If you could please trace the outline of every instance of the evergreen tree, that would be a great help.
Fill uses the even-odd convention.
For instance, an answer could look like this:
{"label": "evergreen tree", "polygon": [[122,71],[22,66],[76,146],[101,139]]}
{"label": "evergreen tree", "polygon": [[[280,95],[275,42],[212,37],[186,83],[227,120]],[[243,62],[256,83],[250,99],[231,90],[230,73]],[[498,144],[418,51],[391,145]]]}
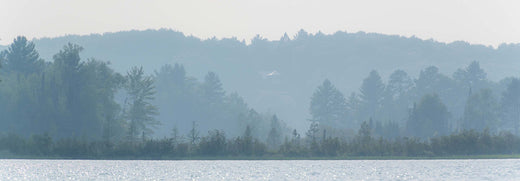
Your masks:
{"label": "evergreen tree", "polygon": [[225,107],[224,104],[225,96],[225,92],[222,87],[222,84],[218,76],[213,72],[208,72],[205,77],[204,81],[201,85],[201,94],[199,98],[202,98],[198,105],[199,109],[203,111],[199,112],[201,118],[204,122],[204,124],[201,124],[201,129],[206,130],[217,128],[224,123],[226,116],[223,111]]}
{"label": "evergreen tree", "polygon": [[40,59],[37,51],[36,51],[32,42],[28,42],[25,37],[18,37],[9,45],[6,50],[0,52],[0,73],[2,77],[3,90],[0,90],[0,113],[2,116],[0,123],[5,123],[0,130],[15,132],[20,132],[25,134],[41,130],[42,125],[37,119],[40,115],[40,110],[42,107],[40,103],[42,94],[42,89],[41,74],[43,67],[43,60]]}
{"label": "evergreen tree", "polygon": [[385,88],[385,95],[390,98],[389,99],[393,100],[397,100],[401,98],[406,96],[407,93],[413,88],[414,84],[412,80],[405,71],[401,70],[396,70],[391,74],[389,79],[388,84]]}
{"label": "evergreen tree", "polygon": [[49,73],[50,75],[48,94],[46,93],[50,98],[48,109],[49,115],[48,119],[52,121],[49,124],[57,128],[55,132],[58,137],[69,137],[67,136],[86,134],[82,130],[81,125],[86,122],[86,117],[82,117],[85,109],[81,103],[81,95],[84,90],[82,87],[88,85],[87,82],[82,82],[82,69],[83,63],[81,62],[80,53],[83,49],[83,47],[68,42],[58,53],[53,56],[54,61],[52,65],[52,71]]}
{"label": "evergreen tree", "polygon": [[383,115],[382,115],[384,119],[400,121],[401,120],[405,120],[407,112],[407,110],[410,105],[411,100],[413,96],[411,96],[413,87],[414,86],[413,81],[407,74],[407,73],[401,70],[395,70],[390,76],[387,87],[385,87],[384,98],[382,103]]}
{"label": "evergreen tree", "polygon": [[41,72],[43,69],[43,60],[39,58],[39,53],[36,51],[34,43],[29,41],[23,36],[19,36],[14,39],[13,43],[9,45],[7,50],[4,50],[1,54],[0,58],[4,62],[6,71],[12,71],[18,73],[22,75],[27,75],[33,73]]}
{"label": "evergreen tree", "polygon": [[272,119],[271,117],[271,128],[268,134],[267,140],[267,144],[272,148],[277,148],[281,143],[282,131],[280,123],[276,115],[273,115]]}
{"label": "evergreen tree", "polygon": [[485,71],[480,67],[479,62],[475,61],[473,61],[464,69],[459,69],[453,74],[453,78],[458,81],[463,86],[478,91],[484,87],[487,80]]}
{"label": "evergreen tree", "polygon": [[502,95],[501,105],[502,109],[502,114],[504,122],[506,127],[512,128],[516,135],[520,134],[519,133],[520,119],[520,80],[516,78],[513,78],[509,84],[506,90]]}
{"label": "evergreen tree", "polygon": [[409,119],[407,123],[407,131],[409,135],[421,138],[426,138],[435,136],[446,135],[449,131],[448,123],[449,113],[445,105],[441,101],[439,97],[435,94],[428,94],[423,96],[419,104],[414,106],[410,113]]}
{"label": "evergreen tree", "polygon": [[155,120],[154,116],[158,114],[155,106],[150,103],[154,98],[155,90],[154,91],[153,81],[152,77],[144,75],[143,67],[133,67],[127,74],[126,78],[127,82],[125,87],[128,94],[127,104],[126,117],[128,121],[129,126],[129,130],[128,135],[130,140],[133,141],[141,134],[146,135],[153,133],[153,130],[148,127],[155,126],[159,124],[159,122]]}
{"label": "evergreen tree", "polygon": [[330,126],[341,125],[345,124],[347,108],[346,100],[341,92],[335,88],[329,80],[325,80],[322,85],[318,87],[316,91],[313,94],[311,99],[310,112],[312,116],[311,121],[315,121]]}
{"label": "evergreen tree", "polygon": [[381,102],[383,98],[383,95],[385,87],[377,71],[374,70],[370,72],[368,77],[364,79],[362,85],[360,89],[361,95],[360,95],[362,103],[362,111],[361,116],[365,119],[370,117],[377,118],[377,114],[381,107]]}
{"label": "evergreen tree", "polygon": [[[415,80],[415,92],[412,96],[417,96],[412,100],[416,101],[420,100],[424,95],[429,94],[436,94],[447,108],[455,119],[456,120],[462,117],[464,110],[464,106],[466,101],[468,90],[461,89],[461,86],[455,81],[449,77],[444,75],[439,72],[438,68],[434,66],[430,66],[420,72],[419,78]],[[455,128],[458,126],[456,122],[448,122],[449,127]]]}
{"label": "evergreen tree", "polygon": [[220,105],[223,101],[225,94],[225,92],[222,87],[222,82],[221,84],[220,80],[217,75],[213,72],[207,72],[209,73],[205,76],[204,83],[202,84],[202,88],[205,100],[207,101],[210,106],[215,106]]}
{"label": "evergreen tree", "polygon": [[157,130],[158,135],[166,136],[170,130],[166,129],[174,126],[179,126],[179,131],[185,134],[190,128],[190,124],[189,120],[201,120],[201,117],[193,116],[197,114],[197,108],[199,108],[198,96],[195,87],[197,86],[195,81],[190,81],[186,74],[183,65],[177,64],[173,66],[168,64],[161,67],[159,71],[155,71],[154,78],[154,86],[157,93],[152,103],[157,106],[160,114],[156,117],[162,124],[161,129]]}
{"label": "evergreen tree", "polygon": [[54,62],[54,66],[56,73],[58,76],[55,83],[57,84],[56,86],[61,88],[60,93],[61,95],[65,95],[66,103],[66,107],[71,106],[76,103],[78,90],[80,87],[80,69],[82,65],[81,60],[79,53],[83,50],[83,47],[71,43],[69,43],[63,47],[63,50],[53,56]]}
{"label": "evergreen tree", "polygon": [[482,89],[477,93],[469,96],[466,105],[464,113],[463,122],[463,129],[472,129],[478,131],[482,131],[486,128],[489,128],[490,130],[495,131],[498,124],[498,116],[497,112],[498,110],[498,106],[497,102],[492,93],[490,89]]}

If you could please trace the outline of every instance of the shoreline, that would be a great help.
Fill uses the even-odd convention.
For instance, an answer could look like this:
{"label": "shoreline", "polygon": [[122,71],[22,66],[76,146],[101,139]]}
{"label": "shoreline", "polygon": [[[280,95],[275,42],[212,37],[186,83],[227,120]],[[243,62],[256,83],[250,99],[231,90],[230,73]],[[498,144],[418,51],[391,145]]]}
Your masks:
{"label": "shoreline", "polygon": [[0,159],[45,160],[115,160],[132,160],[155,161],[188,161],[205,160],[209,161],[228,160],[244,161],[279,160],[345,160],[463,160],[486,159],[520,159],[520,155],[474,155],[452,156],[442,156],[428,157],[420,156],[416,157],[402,156],[357,156],[335,157],[280,157],[272,156],[258,157],[236,156],[223,157],[213,156],[203,157],[199,156],[193,157],[125,157],[52,157],[47,156],[43,157],[39,156],[27,156],[5,155],[1,155]]}

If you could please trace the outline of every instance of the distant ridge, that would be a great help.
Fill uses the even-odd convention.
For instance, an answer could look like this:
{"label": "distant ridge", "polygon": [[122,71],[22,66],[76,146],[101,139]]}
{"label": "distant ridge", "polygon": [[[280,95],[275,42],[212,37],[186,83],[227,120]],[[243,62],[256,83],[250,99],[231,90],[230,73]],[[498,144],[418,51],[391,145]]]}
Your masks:
{"label": "distant ridge", "polygon": [[[133,65],[144,64],[137,58],[143,58],[145,54],[153,54],[145,64],[147,69],[155,69],[162,65],[161,62],[172,62],[175,58],[178,62],[190,58],[197,59],[201,54],[209,55],[217,49],[224,51],[216,54],[236,53],[235,57],[242,56],[243,52],[239,53],[233,52],[234,48],[243,49],[247,48],[249,53],[253,52],[261,52],[263,47],[271,51],[263,53],[277,52],[278,55],[283,55],[282,49],[294,49],[304,46],[308,49],[321,54],[327,52],[323,58],[337,59],[333,56],[341,50],[357,51],[350,55],[360,54],[360,59],[384,59],[376,54],[385,54],[393,56],[401,56],[418,61],[423,60],[430,65],[435,65],[445,72],[452,72],[450,68],[446,69],[441,64],[446,64],[445,59],[458,58],[457,62],[452,63],[462,62],[461,66],[467,63],[466,59],[476,60],[485,66],[491,57],[496,57],[502,59],[508,59],[519,56],[520,44],[502,44],[497,48],[476,44],[472,44],[462,41],[457,41],[450,43],[439,42],[432,39],[426,40],[420,39],[413,36],[408,38],[402,36],[360,32],[354,33],[338,32],[328,35],[321,33],[310,34],[302,30],[294,36],[283,36],[278,40],[271,41],[264,39],[260,36],[254,37],[248,46],[244,41],[233,38],[215,39],[217,38],[203,39],[192,36],[186,36],[181,32],[167,29],[138,31],[136,30],[85,35],[69,35],[52,38],[42,38],[34,40],[42,57],[48,61],[52,60],[52,55],[61,49],[68,42],[79,44],[85,48],[84,57],[94,57],[113,62],[117,71],[123,71]],[[499,70],[495,76],[492,72],[489,78],[496,79],[503,78]],[[138,54],[142,54],[143,56],[134,56],[123,61],[122,58],[127,58],[125,54]],[[326,50],[324,46],[336,48],[332,50]],[[373,50],[375,54],[365,52]],[[384,50],[398,50],[393,52]],[[451,69],[461,67],[457,65]],[[139,51],[129,51],[139,49]]]}

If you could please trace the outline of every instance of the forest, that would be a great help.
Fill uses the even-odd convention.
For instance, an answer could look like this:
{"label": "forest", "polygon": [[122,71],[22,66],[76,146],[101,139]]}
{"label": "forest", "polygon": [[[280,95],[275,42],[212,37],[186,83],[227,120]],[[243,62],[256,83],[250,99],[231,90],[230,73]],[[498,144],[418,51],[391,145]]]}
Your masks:
{"label": "forest", "polygon": [[[307,103],[309,116],[306,120],[298,120],[309,127],[304,131],[299,131],[271,112],[260,112],[249,106],[238,92],[226,92],[217,72],[207,72],[202,81],[189,75],[183,64],[166,64],[149,74],[142,66],[135,66],[123,73],[116,72],[109,62],[93,58],[84,59],[80,56],[84,48],[78,44],[68,43],[52,56],[52,61],[41,58],[34,43],[21,36],[15,39],[0,55],[0,149],[2,154],[54,157],[83,158],[176,158],[206,156],[258,156],[290,157],[329,156],[436,156],[518,154],[520,150],[520,80],[513,76],[497,82],[488,79],[478,60],[458,69],[450,76],[441,73],[435,65],[421,70],[418,78],[413,78],[405,71],[399,69],[390,74],[386,83],[376,70],[369,70],[358,91],[346,94],[335,87],[342,82],[333,82],[326,78],[314,90]],[[167,134],[156,134],[157,130],[169,130]]]}
{"label": "forest", "polygon": [[[204,39],[170,29],[125,31],[99,34],[62,36],[58,37],[32,39],[41,58],[49,61],[53,61],[53,55],[60,51],[69,41],[82,46],[85,50],[81,52],[82,57],[89,58],[94,57],[99,60],[110,61],[110,66],[116,72],[124,74],[134,66],[141,65],[147,74],[152,74],[166,64],[174,65],[177,63],[183,65],[189,77],[203,80],[209,71],[215,72],[223,82],[223,89],[231,93],[236,92],[256,111],[275,114],[293,128],[303,131],[308,128],[309,122],[304,120],[310,119],[309,100],[318,85],[327,79],[334,83],[335,87],[347,96],[353,93],[358,93],[362,83],[371,70],[376,70],[385,84],[389,84],[390,75],[397,70],[405,71],[413,81],[420,76],[420,72],[430,66],[435,66],[439,73],[454,79],[452,74],[460,68],[467,67],[472,61],[477,61],[487,74],[486,78],[498,83],[505,78],[518,75],[520,71],[520,44],[504,44],[494,47],[459,41],[449,43],[441,42],[431,39],[426,40],[414,37],[363,32],[352,32],[340,31],[330,34],[318,32],[312,33],[301,30],[295,34],[285,34],[278,39],[269,40],[259,35],[248,41],[235,38],[212,38]],[[458,109],[451,112],[451,119],[461,119],[462,109],[468,89],[456,93],[445,94],[437,92],[443,102],[451,110]],[[494,94],[498,99],[506,88],[504,83],[498,87],[492,86]],[[163,122],[170,122],[170,115],[164,115],[164,110],[156,118]],[[155,130],[160,137],[169,136],[170,129],[160,129]],[[180,127],[189,128],[191,123],[175,123]],[[8,48],[0,45],[0,50]]]}

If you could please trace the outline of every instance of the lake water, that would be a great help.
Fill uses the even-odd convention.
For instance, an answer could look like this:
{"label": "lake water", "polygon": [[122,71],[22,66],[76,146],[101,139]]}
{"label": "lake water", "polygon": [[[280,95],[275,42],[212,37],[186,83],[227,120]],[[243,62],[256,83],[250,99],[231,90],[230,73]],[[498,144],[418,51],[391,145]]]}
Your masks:
{"label": "lake water", "polygon": [[109,160],[8,160],[0,160],[0,180],[520,180],[520,160],[512,159],[457,160],[302,160],[280,161],[273,160],[261,161],[176,161]]}

